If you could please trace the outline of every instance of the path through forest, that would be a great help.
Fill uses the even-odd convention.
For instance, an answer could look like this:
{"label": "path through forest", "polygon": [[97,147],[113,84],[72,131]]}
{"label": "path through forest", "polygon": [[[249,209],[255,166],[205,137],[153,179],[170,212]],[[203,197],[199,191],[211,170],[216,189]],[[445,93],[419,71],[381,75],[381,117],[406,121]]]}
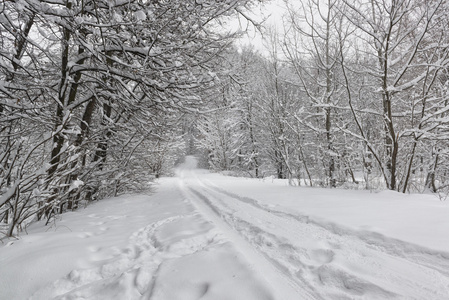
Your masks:
{"label": "path through forest", "polygon": [[[340,224],[299,211],[295,198],[299,195],[307,196],[316,189],[280,187],[268,182],[239,178],[226,177],[196,168],[196,158],[187,157],[186,162],[177,169],[176,177],[161,179],[153,196],[129,195],[99,202],[83,210],[65,215],[51,229],[35,223],[29,230],[29,234],[0,247],[0,299],[101,299],[208,300],[233,299],[237,300],[346,299],[449,299],[449,255],[442,243],[432,248],[410,242],[406,234],[402,240],[400,230],[391,230],[393,237],[380,234],[381,228],[369,219],[373,213],[368,204],[368,212],[361,206],[357,208],[373,226],[362,229]],[[431,209],[447,212],[447,206],[432,202]],[[285,202],[285,193],[292,194],[293,202]],[[315,205],[322,205],[317,196]],[[427,212],[421,206],[420,215]],[[440,221],[436,212],[433,220]],[[343,199],[335,204],[346,204]],[[413,212],[403,212],[411,216]]]}

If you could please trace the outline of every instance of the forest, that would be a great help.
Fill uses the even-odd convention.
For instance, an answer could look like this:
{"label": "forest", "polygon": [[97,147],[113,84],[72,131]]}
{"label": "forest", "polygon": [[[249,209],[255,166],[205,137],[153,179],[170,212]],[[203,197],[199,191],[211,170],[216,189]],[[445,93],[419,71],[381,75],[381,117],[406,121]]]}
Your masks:
{"label": "forest", "polygon": [[[318,0],[284,1],[286,8],[281,27],[264,27],[252,18],[250,12],[261,0],[7,0],[0,3],[0,221],[0,235],[13,236],[35,220],[53,221],[57,215],[84,206],[90,202],[125,193],[147,191],[156,178],[170,174],[172,168],[187,154],[197,154],[204,167],[236,176],[288,179],[290,184],[317,187],[360,189],[387,189],[403,193],[429,192],[438,194],[444,199],[449,190],[449,31],[449,2],[442,0]],[[227,29],[227,25],[237,14],[263,34],[266,50],[238,46],[233,42],[244,33]]]}

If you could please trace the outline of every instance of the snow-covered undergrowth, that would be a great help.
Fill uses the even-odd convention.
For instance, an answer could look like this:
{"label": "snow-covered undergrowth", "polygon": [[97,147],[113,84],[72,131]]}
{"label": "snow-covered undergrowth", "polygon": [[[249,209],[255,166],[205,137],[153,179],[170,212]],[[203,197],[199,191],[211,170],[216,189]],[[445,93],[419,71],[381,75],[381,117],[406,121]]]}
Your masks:
{"label": "snow-covered undergrowth", "polygon": [[228,177],[196,169],[196,160],[188,156],[186,162],[178,168],[176,178],[161,178],[154,196],[129,195],[102,201],[76,212],[64,214],[61,219],[50,228],[35,223],[19,240],[11,240],[0,246],[0,299],[149,299],[174,300],[207,299],[211,300],[230,299],[254,300],[275,299],[449,299],[449,203],[428,195],[406,195],[390,192],[371,193],[367,191],[335,190],[285,186],[285,182]]}

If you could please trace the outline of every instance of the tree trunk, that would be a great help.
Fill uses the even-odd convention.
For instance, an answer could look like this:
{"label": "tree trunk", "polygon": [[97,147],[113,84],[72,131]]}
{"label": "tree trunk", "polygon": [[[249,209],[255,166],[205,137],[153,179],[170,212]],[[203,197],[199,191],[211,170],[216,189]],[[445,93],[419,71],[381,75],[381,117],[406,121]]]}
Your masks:
{"label": "tree trunk", "polygon": [[106,130],[105,137],[104,135],[103,140],[98,143],[96,152],[95,152],[93,160],[94,162],[98,162],[98,170],[102,170],[106,161],[108,145],[109,140],[112,135],[112,131],[109,127],[109,120],[111,117],[112,112],[112,108],[111,105],[105,102],[103,105],[103,110],[104,116],[102,120],[102,126],[107,129]]}
{"label": "tree trunk", "polygon": [[437,192],[436,184],[435,183],[435,173],[438,165],[439,159],[439,154],[438,151],[435,155],[435,157],[433,165],[431,169],[428,173],[426,178],[425,187],[430,189],[433,193]]}

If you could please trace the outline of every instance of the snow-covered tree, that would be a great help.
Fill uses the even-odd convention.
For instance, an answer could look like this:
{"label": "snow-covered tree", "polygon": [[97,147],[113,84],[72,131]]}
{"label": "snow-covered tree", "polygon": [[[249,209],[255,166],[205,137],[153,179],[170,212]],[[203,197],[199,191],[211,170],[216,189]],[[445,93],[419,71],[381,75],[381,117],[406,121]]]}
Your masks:
{"label": "snow-covered tree", "polygon": [[0,4],[1,47],[0,52],[0,145],[1,149],[0,218],[9,224],[8,236],[20,224],[35,217],[50,220],[53,215],[67,209],[77,208],[79,201],[88,201],[116,193],[130,187],[137,187],[148,172],[160,175],[168,159],[175,159],[173,147],[181,151],[176,128],[180,111],[189,111],[202,107],[201,91],[214,85],[214,60],[231,42],[234,35],[219,29],[219,18],[240,12],[251,1],[189,1],[106,1],[74,0],[52,1],[23,0],[17,1],[5,1]]}
{"label": "snow-covered tree", "polygon": [[[418,141],[423,139],[433,130],[424,126],[423,122],[428,119],[427,112],[431,111],[434,102],[441,98],[436,92],[440,74],[447,69],[447,38],[442,26],[442,14],[444,14],[444,1],[429,1],[424,3],[417,1],[372,1],[363,2],[343,1],[342,11],[354,27],[353,43],[355,47],[348,52],[353,57],[344,57],[344,74],[350,106],[361,136],[376,161],[383,175],[386,184],[389,189],[405,191],[410,183]],[[370,126],[376,126],[376,131],[384,133],[381,140],[377,134],[369,137],[367,126],[363,126],[362,114],[358,112],[365,101],[371,102],[374,109],[370,112],[365,110],[363,114],[371,114],[375,120]],[[357,62],[365,61],[356,67],[354,57],[360,57]],[[351,78],[362,78],[362,82]]]}

